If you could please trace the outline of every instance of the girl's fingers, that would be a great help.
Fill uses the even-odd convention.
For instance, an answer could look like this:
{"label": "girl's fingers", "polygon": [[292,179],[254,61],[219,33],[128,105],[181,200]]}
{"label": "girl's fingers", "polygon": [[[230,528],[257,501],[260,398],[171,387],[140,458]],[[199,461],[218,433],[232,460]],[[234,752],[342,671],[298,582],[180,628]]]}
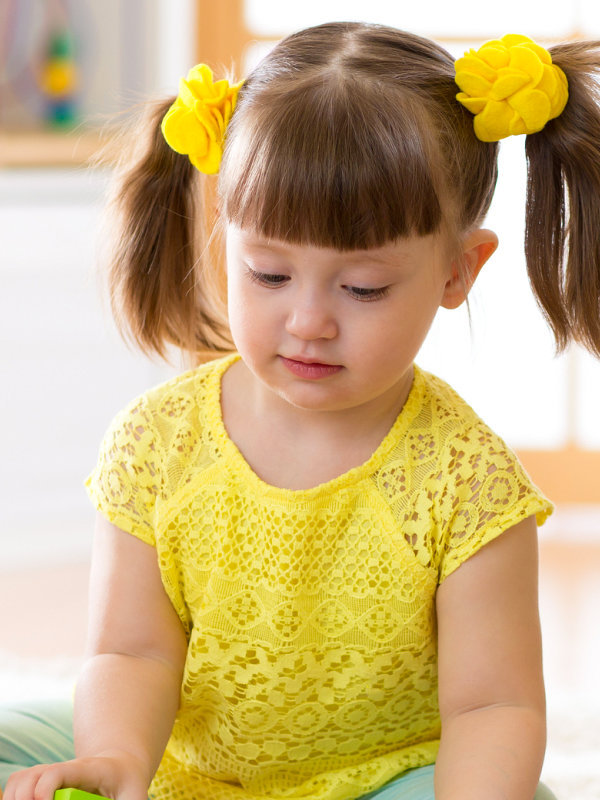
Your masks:
{"label": "girl's fingers", "polygon": [[[23,800],[53,800],[54,792],[60,788],[80,785],[76,780],[77,770],[73,771],[68,768],[71,762],[67,762],[59,764],[48,766],[38,777],[32,798],[23,798]],[[79,778],[81,778],[81,772],[79,769]],[[19,797],[15,800],[21,800]]]}
{"label": "girl's fingers", "polygon": [[61,788],[75,787],[91,793],[118,800],[147,800],[147,787],[138,765],[133,759],[127,760],[108,757],[81,758],[50,765],[39,765],[16,773],[10,777],[7,783],[3,800],[53,800],[54,792]]}
{"label": "girl's fingers", "polygon": [[105,777],[102,773],[101,765],[95,764],[92,759],[83,761],[72,761],[48,765],[39,765],[17,773],[9,778],[3,800],[53,800],[54,792],[58,789],[66,787],[77,787],[97,794],[100,782],[105,782]]}
{"label": "girl's fingers", "polygon": [[22,798],[22,800],[53,800],[54,793],[57,789],[67,787],[76,787],[91,793],[119,800],[147,800],[147,787],[137,774],[133,766],[129,770],[125,765],[110,758],[101,757],[75,760],[49,766],[39,776],[32,798]]}
{"label": "girl's fingers", "polygon": [[[105,794],[107,786],[114,782],[113,775],[107,774],[109,766],[104,759],[81,759],[50,765],[39,776],[32,798],[23,798],[23,800],[53,800],[54,792],[58,789],[68,787],[75,787],[92,793]],[[110,796],[117,791],[117,786],[113,785],[110,789]],[[103,784],[105,788],[104,792],[99,789]]]}
{"label": "girl's fingers", "polygon": [[36,786],[40,776],[45,768],[45,765],[39,765],[11,775],[6,785],[4,800],[33,800]]}

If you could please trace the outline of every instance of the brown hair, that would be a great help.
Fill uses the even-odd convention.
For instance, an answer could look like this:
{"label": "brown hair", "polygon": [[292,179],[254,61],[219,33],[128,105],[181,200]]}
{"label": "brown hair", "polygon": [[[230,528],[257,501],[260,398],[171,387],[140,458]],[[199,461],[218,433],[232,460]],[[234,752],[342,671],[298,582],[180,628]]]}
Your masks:
{"label": "brown hair", "polygon": [[550,49],[553,60],[566,74],[569,86],[569,100],[561,116],[551,121],[540,133],[526,137],[526,152],[528,163],[528,192],[525,247],[528,272],[538,302],[554,333],[559,351],[573,339],[600,357],[600,105],[599,88],[596,82],[600,68],[600,42],[573,42],[559,45]]}
{"label": "brown hair", "polygon": [[305,30],[286,38],[260,63],[244,85],[243,96],[231,123],[219,183],[225,218],[242,227],[250,227],[270,237],[346,250],[373,247],[410,234],[425,235],[439,230],[443,223],[459,231],[476,223],[487,211],[496,180],[496,145],[483,145],[473,137],[471,116],[456,102],[453,60],[447,52],[431,41],[386,27],[353,23],[332,23]]}
{"label": "brown hair", "polygon": [[[460,234],[482,222],[492,199],[497,173],[497,144],[480,142],[474,135],[472,115],[457,102],[453,57],[432,41],[387,27],[358,23],[330,23],[301,31],[280,42],[245,80],[229,128],[217,187],[221,219],[273,238],[346,250],[374,247],[410,234],[423,235],[442,230],[457,242]],[[171,101],[155,109],[150,138],[135,165],[127,169],[119,184],[116,206],[121,223],[120,242],[112,267],[113,299],[134,339],[147,350],[163,352],[167,341],[193,353],[231,349],[225,318],[210,279],[217,274],[206,231],[201,234],[199,198],[212,181],[193,170],[187,158],[171,152],[160,134],[159,122]],[[599,158],[588,153],[600,150],[599,123],[594,93],[583,79],[586,45],[567,45],[553,49],[572,86],[567,110],[542,133],[528,138],[530,200],[528,204],[527,256],[533,287],[555,333],[559,349],[573,338],[600,352],[598,313],[600,242],[592,226],[578,219],[589,194],[600,198]],[[595,125],[589,134],[570,132],[569,136],[588,142],[581,156],[567,158],[568,136],[562,129],[574,129],[581,121]],[[587,182],[579,167],[586,159],[595,165],[593,182]],[[563,272],[563,255],[567,237],[571,251]],[[569,189],[569,203],[564,199],[563,180]]]}
{"label": "brown hair", "polygon": [[193,363],[213,352],[225,352],[232,349],[227,322],[219,269],[208,269],[208,265],[217,265],[219,261],[217,233],[213,236],[210,211],[214,204],[215,184],[199,174],[186,157],[176,154],[165,142],[160,127],[161,120],[175,98],[148,105],[141,119],[132,127],[135,133],[130,146],[125,146],[113,188],[106,228],[110,236],[108,274],[111,306],[120,332],[147,353],[156,353],[166,359],[166,345],[174,345],[189,355]]}

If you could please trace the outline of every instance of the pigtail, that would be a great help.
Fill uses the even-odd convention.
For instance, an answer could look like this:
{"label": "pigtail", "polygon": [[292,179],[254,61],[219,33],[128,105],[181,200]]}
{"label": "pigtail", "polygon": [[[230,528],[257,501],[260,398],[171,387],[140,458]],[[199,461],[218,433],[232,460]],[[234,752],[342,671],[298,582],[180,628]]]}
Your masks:
{"label": "pigtail", "polygon": [[204,360],[211,353],[221,353],[232,349],[218,274],[219,265],[212,263],[215,250],[210,221],[203,212],[214,188],[191,164],[188,158],[174,152],[166,143],[160,129],[161,120],[171,104],[170,100],[150,106],[135,135],[133,161],[129,154],[123,158],[124,165],[118,172],[111,205],[111,217],[115,230],[108,266],[108,279],[112,310],[121,333],[147,353],[156,353],[165,359],[166,345],[174,345],[191,355],[194,363]]}
{"label": "pigtail", "polygon": [[569,100],[561,115],[547,124],[542,131],[527,137],[528,182],[525,249],[529,276],[539,303],[553,331],[559,352],[573,339],[600,357],[600,95],[596,80],[600,65],[600,42],[572,42],[550,48],[553,62],[565,71],[569,86]]}

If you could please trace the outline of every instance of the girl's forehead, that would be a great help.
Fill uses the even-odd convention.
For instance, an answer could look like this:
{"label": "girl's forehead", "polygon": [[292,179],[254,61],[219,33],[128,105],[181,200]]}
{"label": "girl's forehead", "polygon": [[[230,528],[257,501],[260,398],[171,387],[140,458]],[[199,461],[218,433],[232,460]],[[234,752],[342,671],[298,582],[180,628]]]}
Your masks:
{"label": "girl's forehead", "polygon": [[411,260],[436,250],[441,245],[441,234],[411,235],[398,238],[375,247],[344,250],[308,243],[291,242],[266,236],[256,231],[239,227],[231,223],[227,227],[227,239],[232,243],[251,253],[262,254],[285,258],[304,258],[311,254],[317,257],[322,257],[334,262],[359,265],[366,263],[386,265],[396,265],[400,261]]}

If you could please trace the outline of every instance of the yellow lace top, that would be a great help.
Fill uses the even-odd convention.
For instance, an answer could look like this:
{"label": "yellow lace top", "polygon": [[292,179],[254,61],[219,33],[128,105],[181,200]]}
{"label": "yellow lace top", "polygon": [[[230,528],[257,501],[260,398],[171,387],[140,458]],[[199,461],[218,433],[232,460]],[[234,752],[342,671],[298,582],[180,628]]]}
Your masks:
{"label": "yellow lace top", "polygon": [[117,416],[103,442],[98,465],[87,486],[98,509],[116,525],[156,547],[164,586],[190,638],[179,710],[169,744],[150,791],[159,800],[303,798],[307,800],[348,800],[373,790],[408,769],[434,762],[439,742],[434,599],[437,585],[481,546],[532,513],[542,523],[552,508],[531,482],[511,452],[445,383],[417,368],[409,398],[388,435],[366,463],[315,489],[296,491],[274,488],[259,480],[227,435],[220,411],[220,380],[235,356],[214,361],[146,393]]}

